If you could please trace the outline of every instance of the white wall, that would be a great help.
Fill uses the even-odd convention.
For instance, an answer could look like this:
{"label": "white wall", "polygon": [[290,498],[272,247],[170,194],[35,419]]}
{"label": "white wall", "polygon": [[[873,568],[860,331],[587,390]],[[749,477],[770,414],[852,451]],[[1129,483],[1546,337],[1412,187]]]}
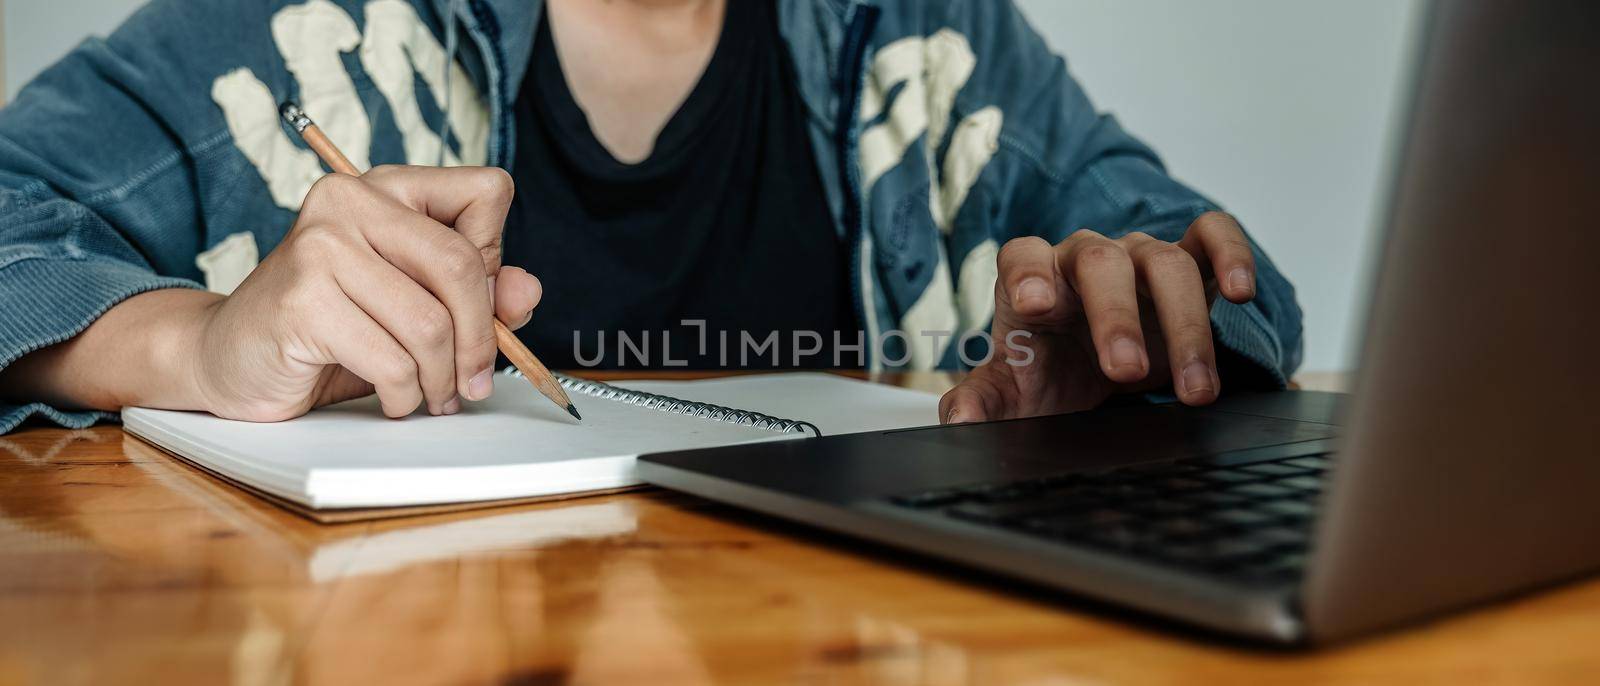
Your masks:
{"label": "white wall", "polygon": [[0,0],[0,104],[4,104],[8,100],[9,90],[6,86],[7,80],[5,53],[5,24],[4,20],[6,12],[4,4],[4,0]]}
{"label": "white wall", "polygon": [[[1298,287],[1307,323],[1306,370],[1347,369],[1354,355],[1363,294],[1360,287],[1385,194],[1387,151],[1400,102],[1401,80],[1420,16],[1418,0],[1017,0],[1100,106],[1162,153],[1173,172],[1236,213]],[[139,4],[140,0],[4,0],[4,62],[7,96],[89,33],[106,34]]]}
{"label": "white wall", "polygon": [[1364,279],[1386,196],[1390,145],[1393,140],[1423,3],[1412,0],[1016,0],[1097,103],[1162,154],[1171,172],[1233,211],[1295,284],[1306,315],[1306,370],[1345,370],[1354,362],[1365,301]]}
{"label": "white wall", "polygon": [[134,10],[144,4],[145,0],[3,0],[4,32],[0,47],[4,51],[5,87],[5,100],[9,101],[28,80],[64,55],[88,35],[106,35],[123,21]]}

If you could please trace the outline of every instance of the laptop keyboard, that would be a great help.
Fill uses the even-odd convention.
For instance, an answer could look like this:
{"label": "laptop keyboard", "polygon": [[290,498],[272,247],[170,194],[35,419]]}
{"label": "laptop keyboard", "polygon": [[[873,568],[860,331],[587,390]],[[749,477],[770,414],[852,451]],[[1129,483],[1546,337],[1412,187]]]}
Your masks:
{"label": "laptop keyboard", "polygon": [[1035,478],[1026,480],[902,494],[889,499],[896,505],[1051,540],[1124,554],[1242,583],[1283,583],[1301,578],[1323,481],[1332,464],[1329,454],[1260,460],[1244,455],[1226,455]]}

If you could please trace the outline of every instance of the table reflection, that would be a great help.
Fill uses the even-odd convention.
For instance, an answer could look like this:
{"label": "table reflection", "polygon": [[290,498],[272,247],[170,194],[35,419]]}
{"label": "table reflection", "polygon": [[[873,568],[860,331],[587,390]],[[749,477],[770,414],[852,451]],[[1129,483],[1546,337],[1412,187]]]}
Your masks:
{"label": "table reflection", "polygon": [[[71,569],[67,575],[20,574],[5,582],[13,593],[0,601],[10,616],[39,619],[45,631],[0,628],[0,659],[19,659],[46,681],[75,681],[83,669],[129,681],[174,680],[162,659],[212,683],[223,673],[235,684],[328,683],[384,679],[420,682],[503,681],[542,683],[742,683],[782,673],[787,680],[859,680],[892,684],[979,684],[985,662],[942,632],[913,601],[923,591],[974,606],[995,598],[979,588],[944,594],[953,586],[932,576],[883,590],[861,580],[884,580],[882,563],[772,531],[718,506],[660,491],[388,520],[318,525],[166,455],[137,439],[101,430],[59,436],[21,452],[13,445],[9,473],[38,481],[88,483],[81,495],[56,487],[57,502],[33,504],[34,514],[0,516],[0,543],[16,543],[22,531],[54,526],[28,559]],[[59,462],[65,447],[92,443],[91,457]],[[92,647],[96,660],[68,659]]]}

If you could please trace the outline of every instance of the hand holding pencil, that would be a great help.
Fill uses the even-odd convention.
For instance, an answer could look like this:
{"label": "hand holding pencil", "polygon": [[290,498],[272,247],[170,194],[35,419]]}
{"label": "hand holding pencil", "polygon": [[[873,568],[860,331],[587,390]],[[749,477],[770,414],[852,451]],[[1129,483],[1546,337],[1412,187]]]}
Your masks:
{"label": "hand holding pencil", "polygon": [[[564,409],[576,419],[582,418],[559,383],[545,366],[520,341],[501,319],[496,318],[492,320],[496,344],[542,395]],[[281,109],[282,116],[324,162],[336,173],[356,177],[363,175],[299,107],[292,103],[285,103]],[[497,253],[492,263],[486,266],[492,271],[499,267]],[[506,207],[498,207],[500,222],[503,226]],[[494,276],[489,276],[491,288],[495,285]],[[499,242],[496,236],[494,243],[497,252]]]}
{"label": "hand holding pencil", "polygon": [[[485,399],[494,391],[497,342],[505,345],[530,378],[542,376],[542,368],[512,347],[509,331],[528,322],[542,292],[538,280],[521,269],[500,265],[500,240],[513,192],[510,176],[495,168],[380,167],[361,176],[330,174],[316,182],[305,196],[293,225],[249,275],[226,295],[188,288],[163,288],[128,297],[70,343],[52,349],[58,369],[91,369],[104,390],[79,400],[84,406],[113,409],[126,406],[205,411],[224,418],[268,422],[292,419],[317,407],[376,393],[386,416],[403,418],[422,407],[435,416],[460,412],[465,402]],[[558,384],[546,388],[565,407]],[[512,324],[497,334],[496,320]]]}

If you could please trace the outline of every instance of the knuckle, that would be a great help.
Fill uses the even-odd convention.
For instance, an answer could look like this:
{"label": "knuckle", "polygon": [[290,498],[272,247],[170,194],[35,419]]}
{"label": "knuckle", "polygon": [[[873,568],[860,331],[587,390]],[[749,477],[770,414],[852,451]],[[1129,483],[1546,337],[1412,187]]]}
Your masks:
{"label": "knuckle", "polygon": [[478,263],[481,265],[494,265],[497,269],[501,259],[502,239],[500,235],[496,234],[489,239],[484,245],[478,246],[477,253]]}
{"label": "knuckle", "polygon": [[1101,264],[1128,259],[1127,251],[1121,246],[1104,238],[1100,238],[1091,242],[1087,242],[1077,250],[1078,259],[1081,263],[1096,264]]}
{"label": "knuckle", "polygon": [[326,299],[323,294],[320,279],[300,279],[282,295],[280,301],[282,310],[290,317],[297,318],[326,307]]}
{"label": "knuckle", "polygon": [[1094,230],[1086,228],[1080,228],[1072,233],[1067,237],[1066,242],[1077,243],[1075,242],[1091,241],[1105,238],[1102,234]]}
{"label": "knuckle", "polygon": [[494,333],[491,326],[486,325],[481,327],[475,327],[472,338],[469,342],[473,349],[486,353],[492,357],[496,350],[496,342]]}
{"label": "knuckle", "polygon": [[1139,315],[1137,309],[1119,305],[1100,307],[1096,313],[1101,319],[1117,329],[1118,333],[1133,333],[1138,331]]}
{"label": "knuckle", "polygon": [[407,355],[396,353],[389,358],[382,368],[382,381],[385,385],[402,388],[412,386],[417,377],[418,369],[416,362]]}
{"label": "knuckle", "polygon": [[383,164],[372,168],[367,173],[367,175],[377,179],[385,179],[404,172],[408,167],[404,165],[392,164]]}
{"label": "knuckle", "polygon": [[1163,272],[1197,270],[1197,265],[1188,252],[1170,243],[1165,243],[1150,249],[1146,252],[1143,259],[1148,269]]}
{"label": "knuckle", "polygon": [[370,185],[367,190],[376,192],[388,199],[409,207],[416,204],[412,198],[413,188],[406,181],[407,177],[417,173],[418,167],[394,164],[387,164],[372,168],[361,178]]}
{"label": "knuckle", "polygon": [[441,231],[436,233],[428,245],[428,249],[435,257],[434,263],[439,275],[452,283],[463,282],[475,278],[479,279],[486,278],[487,274],[479,249],[461,235],[450,231]]}
{"label": "knuckle", "polygon": [[303,258],[320,258],[341,252],[348,247],[348,238],[339,230],[332,225],[324,224],[318,224],[304,228],[296,238],[294,244],[296,254]]}
{"label": "knuckle", "polygon": [[1192,224],[1195,228],[1205,230],[1238,229],[1238,223],[1232,215],[1226,212],[1213,210],[1205,213],[1196,218]]}
{"label": "knuckle", "polygon": [[486,278],[483,259],[478,249],[463,241],[449,241],[450,246],[441,258],[445,277],[452,282],[465,282]]}
{"label": "knuckle", "polygon": [[1199,318],[1186,319],[1175,324],[1167,334],[1174,340],[1186,342],[1191,345],[1196,345],[1202,342],[1208,342],[1211,337],[1211,330],[1207,321]]}
{"label": "knuckle", "polygon": [[461,358],[465,366],[475,370],[480,368],[486,364],[492,365],[496,359],[497,349],[493,329],[488,325],[479,327],[474,327],[466,333],[468,337],[461,352]]}
{"label": "knuckle", "polygon": [[1009,240],[1001,247],[997,259],[1003,262],[1014,261],[1031,250],[1036,250],[1042,246],[1047,248],[1048,244],[1043,239],[1033,236],[1024,236]]}
{"label": "knuckle", "polygon": [[347,201],[351,198],[356,197],[363,185],[359,180],[344,174],[326,174],[313,183],[307,194],[305,206],[321,206],[325,203]]}
{"label": "knuckle", "polygon": [[1253,255],[1250,243],[1241,236],[1232,236],[1222,240],[1221,245],[1226,250],[1236,254],[1239,258],[1253,261]]}
{"label": "knuckle", "polygon": [[422,309],[416,318],[414,326],[415,332],[423,344],[431,348],[441,347],[449,343],[453,337],[453,320],[448,310],[440,304],[430,304]]}
{"label": "knuckle", "polygon": [[499,203],[509,203],[514,195],[515,185],[513,178],[507,171],[498,167],[480,167],[475,170],[480,191],[484,197]]}

